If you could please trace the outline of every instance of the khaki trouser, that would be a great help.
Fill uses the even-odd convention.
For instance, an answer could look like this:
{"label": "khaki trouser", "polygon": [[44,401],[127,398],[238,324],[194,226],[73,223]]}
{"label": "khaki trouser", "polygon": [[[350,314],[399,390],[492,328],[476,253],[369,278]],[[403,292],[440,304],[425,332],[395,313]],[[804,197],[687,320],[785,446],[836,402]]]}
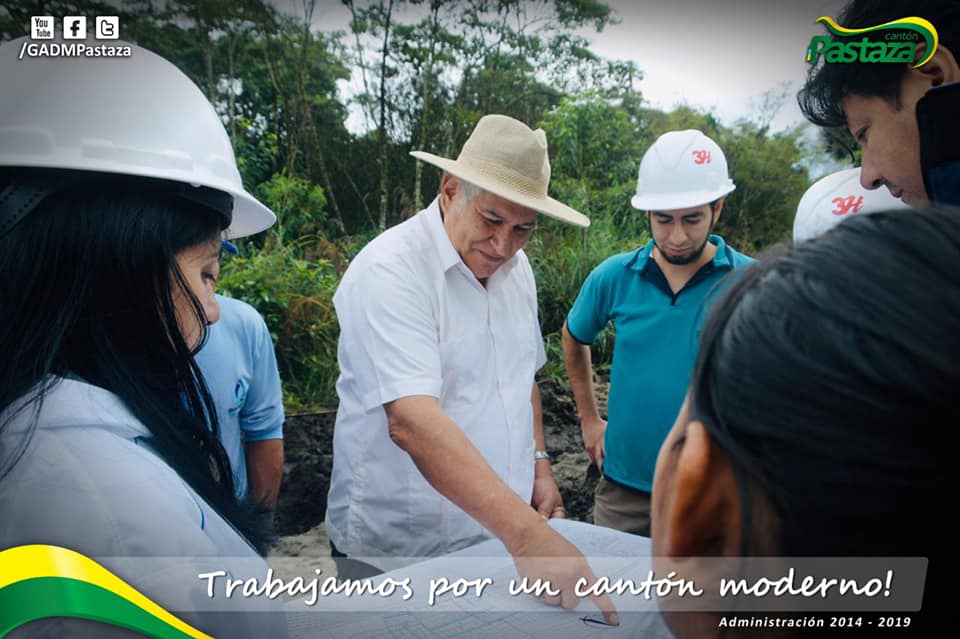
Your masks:
{"label": "khaki trouser", "polygon": [[630,488],[601,477],[597,485],[595,493],[594,516],[594,524],[630,533],[650,537],[650,527],[651,498],[650,493]]}

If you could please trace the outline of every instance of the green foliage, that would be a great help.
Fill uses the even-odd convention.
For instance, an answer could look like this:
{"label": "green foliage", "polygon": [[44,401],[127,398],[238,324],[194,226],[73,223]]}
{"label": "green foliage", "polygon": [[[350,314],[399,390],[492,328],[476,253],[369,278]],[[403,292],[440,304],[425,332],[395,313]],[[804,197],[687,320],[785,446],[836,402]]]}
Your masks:
{"label": "green foliage", "polygon": [[594,94],[564,99],[561,104],[546,114],[540,124],[547,134],[550,146],[553,177],[551,187],[555,197],[592,217],[601,216],[620,218],[624,211],[631,212],[629,198],[635,184],[637,168],[645,146],[644,136],[639,133],[638,126],[627,111]]}
{"label": "green foliage", "polygon": [[255,307],[265,318],[275,345],[278,363],[284,388],[284,402],[288,411],[336,406],[335,384],[338,374],[336,349],[339,330],[332,302],[339,276],[333,262],[327,259],[304,260],[300,255],[309,251],[316,238],[305,238],[288,246],[281,245],[273,236],[261,250],[252,249],[252,245],[241,244],[241,254],[225,260],[218,283],[219,291],[228,296],[243,300]]}
{"label": "green foliage", "polygon": [[724,129],[717,140],[727,157],[729,169],[738,188],[729,196],[716,230],[733,246],[749,254],[754,254],[773,244],[790,238],[793,220],[800,199],[811,181],[802,165],[801,128],[770,135],[752,122],[740,121],[734,129]]}
{"label": "green foliage", "polygon": [[[363,201],[354,210],[372,219],[380,215],[389,225],[416,211],[414,203],[428,201],[436,191],[439,174],[416,172],[407,155],[410,147],[455,156],[478,119],[486,113],[504,113],[532,125],[558,104],[569,87],[593,87],[611,93],[639,79],[640,74],[632,64],[603,61],[590,50],[588,40],[576,32],[587,29],[601,30],[612,21],[610,8],[597,0],[459,0],[420,2],[344,1],[352,15],[348,54],[364,88],[351,101],[363,110],[365,125],[375,127],[380,135],[375,151],[347,159],[357,167],[350,177],[367,182],[359,191],[388,204],[388,211],[369,212],[380,203]],[[403,8],[411,3],[420,5],[430,13],[414,25],[402,22]],[[374,171],[382,181],[374,183],[370,178]],[[383,193],[383,176],[391,183]]]}
{"label": "green foliage", "polygon": [[[541,375],[557,380],[564,377],[560,330],[587,275],[605,259],[619,253],[634,250],[648,241],[649,237],[636,222],[640,217],[634,214],[631,223],[620,224],[611,216],[596,217],[588,230],[576,229],[551,220],[542,220],[525,250],[531,262],[537,283],[540,324],[546,343],[548,361]],[[602,333],[593,346],[592,352],[595,363],[600,371],[612,361],[613,332],[609,329]],[[622,227],[629,229],[626,233]]]}
{"label": "green foliage", "polygon": [[278,220],[273,230],[283,244],[289,243],[305,236],[319,235],[325,237],[335,236],[337,232],[336,222],[324,210],[327,204],[327,199],[322,188],[303,178],[291,177],[281,173],[274,175],[256,188],[257,195],[262,201],[266,202],[277,215]]}
{"label": "green foliage", "polygon": [[557,0],[556,5],[556,16],[559,22],[565,27],[575,29],[585,25],[591,25],[598,31],[602,31],[604,27],[614,21],[611,15],[611,10],[609,6],[595,0]]}
{"label": "green foliage", "polygon": [[245,184],[260,184],[271,179],[272,174],[280,159],[281,149],[279,137],[276,132],[268,130],[263,126],[245,117],[237,117],[235,124],[239,132],[234,141],[234,148],[239,171]]}

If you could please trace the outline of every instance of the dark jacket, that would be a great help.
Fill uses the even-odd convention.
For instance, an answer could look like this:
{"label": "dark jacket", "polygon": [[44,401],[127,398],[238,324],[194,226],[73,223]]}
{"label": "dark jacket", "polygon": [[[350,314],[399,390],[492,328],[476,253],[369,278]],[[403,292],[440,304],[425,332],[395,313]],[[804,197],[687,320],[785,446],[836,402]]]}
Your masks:
{"label": "dark jacket", "polygon": [[931,88],[918,103],[916,110],[920,141],[920,155],[924,184],[929,198],[933,204],[960,206],[960,82]]}

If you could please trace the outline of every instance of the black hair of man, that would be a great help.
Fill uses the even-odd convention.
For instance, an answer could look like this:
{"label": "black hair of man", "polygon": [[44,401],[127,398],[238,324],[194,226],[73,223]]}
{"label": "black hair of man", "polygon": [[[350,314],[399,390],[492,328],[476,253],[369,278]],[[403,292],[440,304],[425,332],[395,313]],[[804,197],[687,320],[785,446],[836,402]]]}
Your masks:
{"label": "black hair of man", "polygon": [[[868,97],[882,97],[900,109],[900,89],[902,81],[909,68],[908,64],[855,62],[847,63],[827,63],[822,60],[810,69],[804,86],[798,94],[799,106],[806,119],[818,126],[828,128],[846,127],[846,121],[841,101],[850,94]],[[837,21],[842,27],[854,29],[874,26],[908,17],[919,17],[928,20],[938,32],[939,47],[948,49],[954,56],[960,56],[960,0],[852,0],[839,14]],[[858,40],[862,35],[849,38],[833,37],[837,41]]]}

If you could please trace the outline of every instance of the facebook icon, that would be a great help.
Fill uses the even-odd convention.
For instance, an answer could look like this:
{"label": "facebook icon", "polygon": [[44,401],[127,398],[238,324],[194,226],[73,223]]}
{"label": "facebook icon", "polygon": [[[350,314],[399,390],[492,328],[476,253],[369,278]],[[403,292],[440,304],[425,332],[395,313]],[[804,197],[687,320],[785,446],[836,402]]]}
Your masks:
{"label": "facebook icon", "polygon": [[87,35],[86,22],[86,17],[82,16],[67,16],[63,18],[63,37],[66,39],[73,39],[75,40],[86,39]]}

